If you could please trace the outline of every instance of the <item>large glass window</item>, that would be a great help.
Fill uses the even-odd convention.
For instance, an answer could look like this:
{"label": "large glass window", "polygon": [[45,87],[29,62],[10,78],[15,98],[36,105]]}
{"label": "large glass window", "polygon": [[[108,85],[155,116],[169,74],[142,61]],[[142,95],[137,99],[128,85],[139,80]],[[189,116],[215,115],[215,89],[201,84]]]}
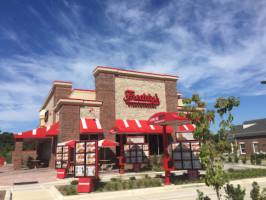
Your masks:
{"label": "large glass window", "polygon": [[253,142],[253,149],[254,153],[259,153],[259,147],[258,142]]}
{"label": "large glass window", "polygon": [[240,150],[241,154],[245,154],[246,153],[245,148],[245,143],[240,143]]}

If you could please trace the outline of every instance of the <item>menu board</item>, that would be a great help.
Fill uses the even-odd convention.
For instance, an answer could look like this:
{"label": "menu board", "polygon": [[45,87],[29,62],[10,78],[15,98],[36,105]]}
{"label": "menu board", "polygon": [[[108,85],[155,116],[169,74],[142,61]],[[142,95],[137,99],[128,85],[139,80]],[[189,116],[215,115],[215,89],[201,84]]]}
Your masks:
{"label": "menu board", "polygon": [[70,147],[68,146],[57,146],[56,149],[56,162],[55,160],[56,164],[56,169],[69,169],[70,157]]}
{"label": "menu board", "polygon": [[143,144],[125,144],[124,147],[124,153],[127,165],[128,164],[147,163],[149,163],[150,157],[149,144],[145,143]]}
{"label": "menu board", "polygon": [[202,165],[200,160],[197,155],[199,152],[201,144],[201,141],[197,141],[193,140],[189,141],[190,140],[184,140],[186,141],[182,141],[171,143],[171,145],[172,153],[174,161],[174,166],[176,170],[180,170],[197,169],[202,169]]}
{"label": "menu board", "polygon": [[127,143],[126,141],[127,144],[136,143],[145,143],[145,137],[143,136],[127,136],[126,139]]}
{"label": "menu board", "polygon": [[74,177],[93,177],[97,178],[98,176],[98,142],[93,140],[89,140],[91,141],[80,141],[75,143],[75,164]]}

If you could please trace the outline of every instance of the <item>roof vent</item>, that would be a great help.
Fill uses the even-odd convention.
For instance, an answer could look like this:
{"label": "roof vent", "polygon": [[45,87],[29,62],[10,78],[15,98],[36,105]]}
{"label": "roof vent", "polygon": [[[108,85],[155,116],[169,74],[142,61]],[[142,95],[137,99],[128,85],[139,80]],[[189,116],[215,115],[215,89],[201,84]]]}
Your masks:
{"label": "roof vent", "polygon": [[249,128],[250,127],[254,125],[256,125],[256,123],[252,123],[254,124],[243,124],[243,129]]}

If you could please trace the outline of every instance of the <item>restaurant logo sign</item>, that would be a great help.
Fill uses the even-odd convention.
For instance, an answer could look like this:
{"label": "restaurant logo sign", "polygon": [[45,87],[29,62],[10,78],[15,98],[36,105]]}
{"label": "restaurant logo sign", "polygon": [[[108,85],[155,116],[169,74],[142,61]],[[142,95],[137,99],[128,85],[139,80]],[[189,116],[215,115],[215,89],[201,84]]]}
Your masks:
{"label": "restaurant logo sign", "polygon": [[143,93],[142,95],[136,95],[134,90],[126,90],[125,93],[125,97],[123,99],[128,106],[137,107],[143,107],[152,108],[156,108],[160,103],[159,97],[158,97],[156,93],[153,97],[151,94],[147,94]]}

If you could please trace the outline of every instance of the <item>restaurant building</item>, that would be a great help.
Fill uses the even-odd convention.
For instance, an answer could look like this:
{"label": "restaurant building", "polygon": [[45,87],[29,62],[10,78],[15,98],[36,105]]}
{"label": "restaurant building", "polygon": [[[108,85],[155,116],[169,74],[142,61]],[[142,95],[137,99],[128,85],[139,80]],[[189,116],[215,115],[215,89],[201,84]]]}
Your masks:
{"label": "restaurant building", "polygon": [[[54,81],[49,93],[39,111],[40,115],[40,126],[36,129],[16,134],[15,136],[15,150],[13,156],[14,169],[21,169],[21,162],[22,148],[24,143],[35,143],[37,146],[37,159],[45,165],[55,169],[55,148],[58,143],[74,140],[84,140],[93,139],[97,140],[106,139],[120,143],[120,135],[123,134],[123,144],[127,142],[128,136],[142,136],[150,146],[150,154],[163,154],[162,133],[162,127],[157,125],[147,125],[148,118],[154,114],[160,112],[177,112],[183,106],[181,95],[183,94],[177,92],[177,84],[178,76],[148,73],[111,68],[98,66],[93,72],[95,79],[95,90],[72,89],[72,83],[68,82]],[[174,127],[167,127],[168,138],[168,142],[175,141],[176,133],[181,132],[192,132],[195,126],[189,125],[183,125]],[[111,147],[104,150],[104,155],[117,164],[120,153],[120,147]],[[100,151],[100,157],[103,156],[103,151]]]}

